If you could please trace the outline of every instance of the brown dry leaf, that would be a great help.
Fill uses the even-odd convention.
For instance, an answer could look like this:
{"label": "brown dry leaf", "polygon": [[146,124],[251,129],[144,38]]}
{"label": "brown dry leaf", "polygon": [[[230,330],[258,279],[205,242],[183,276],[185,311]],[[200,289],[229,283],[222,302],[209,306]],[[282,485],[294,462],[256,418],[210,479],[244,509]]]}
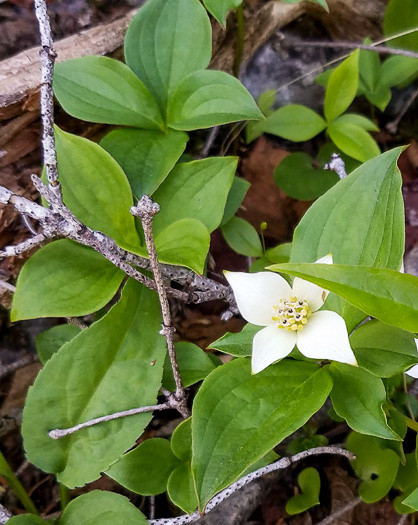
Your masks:
{"label": "brown dry leaf", "polygon": [[277,166],[289,153],[263,136],[258,141],[248,157],[242,161],[241,172],[244,178],[252,184],[245,198],[239,215],[247,220],[259,231],[261,222],[266,222],[268,226],[264,232],[265,236],[270,238],[277,242],[282,242],[290,240],[295,226],[311,203],[293,200],[277,187],[274,181],[274,172]]}
{"label": "brown dry leaf", "polygon": [[[356,496],[356,480],[348,475],[348,474],[345,470],[338,466],[324,468],[325,475],[326,474],[331,495],[331,514],[353,500]],[[354,510],[350,510],[335,522],[341,525],[354,525],[353,516]]]}

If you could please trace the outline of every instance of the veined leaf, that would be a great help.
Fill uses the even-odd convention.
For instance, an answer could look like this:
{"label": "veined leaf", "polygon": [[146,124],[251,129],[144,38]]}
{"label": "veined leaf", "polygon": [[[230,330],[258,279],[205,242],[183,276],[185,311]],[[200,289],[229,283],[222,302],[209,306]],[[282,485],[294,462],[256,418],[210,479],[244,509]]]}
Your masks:
{"label": "veined leaf", "polygon": [[159,302],[156,293],[133,280],[129,280],[123,291],[121,300],[102,318],[60,349],[45,365],[28,395],[23,418],[23,428],[24,446],[29,459],[41,469],[56,473],[59,481],[70,487],[81,486],[95,479],[133,445],[151,418],[151,413],[145,413],[95,425],[58,440],[51,439],[48,433],[51,429],[67,428],[100,416],[137,407],[155,404],[158,391],[160,387],[165,353],[164,339],[159,333],[161,322]]}
{"label": "veined leaf", "polygon": [[328,81],[327,86],[324,103],[324,111],[325,117],[328,123],[332,123],[333,120],[345,112],[355,98],[357,92],[359,79],[359,50],[356,50],[333,71]]}
{"label": "veined leaf", "polygon": [[127,65],[135,72],[157,99],[165,117],[168,100],[180,82],[190,74],[205,69],[209,64],[211,56],[211,25],[206,11],[198,0],[178,0],[174,1],[160,0],[150,0],[138,12],[130,23],[125,39],[125,56]]}
{"label": "veined leaf", "polygon": [[319,369],[317,365],[287,360],[269,367],[259,374],[252,375],[249,359],[237,359],[214,370],[204,381],[195,399],[192,422],[193,450],[192,468],[201,512],[213,495],[233,482],[250,466],[262,457],[282,440],[301,426],[322,406],[330,391],[332,383],[326,368]]}
{"label": "veined leaf", "polygon": [[347,301],[367,314],[380,320],[389,325],[404,329],[414,333],[418,331],[418,278],[412,275],[402,273],[392,270],[363,266],[312,264],[289,264],[272,265],[269,269],[282,272],[302,278],[333,292],[347,300]]}
{"label": "veined leaf", "polygon": [[62,239],[47,245],[38,250],[24,265],[19,275],[13,301],[11,315],[12,321],[42,317],[66,317],[73,316],[77,317],[95,312],[107,304],[116,293],[124,277],[124,273],[91,248],[83,246],[66,239]]}
{"label": "veined leaf", "polygon": [[107,57],[97,56],[85,56],[56,64],[54,70],[54,92],[64,110],[71,115],[80,119],[98,123],[117,124],[153,130],[163,129],[164,125],[159,107],[149,91],[133,72],[123,63]]}

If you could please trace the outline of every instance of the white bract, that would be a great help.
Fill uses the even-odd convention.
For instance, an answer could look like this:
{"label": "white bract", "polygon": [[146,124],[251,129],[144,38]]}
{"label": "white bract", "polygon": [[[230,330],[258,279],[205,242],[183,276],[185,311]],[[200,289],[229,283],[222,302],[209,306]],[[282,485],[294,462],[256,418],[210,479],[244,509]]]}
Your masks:
{"label": "white bract", "polygon": [[[411,367],[408,371],[404,372],[408,375],[409,375],[414,378],[418,378],[418,364]],[[417,352],[418,350],[418,339],[415,338],[415,343],[417,347]]]}
{"label": "white bract", "polygon": [[[292,288],[280,274],[269,272],[263,272],[251,274],[236,272],[225,272],[225,276],[232,287],[238,307],[242,315],[249,323],[265,327],[256,334],[253,340],[252,359],[252,372],[255,374],[263,370],[271,364],[289,355],[296,345],[304,356],[314,359],[329,359],[357,366],[357,361],[350,346],[345,322],[340,315],[332,311],[317,311],[323,304],[328,294],[327,291],[318,286],[296,277]],[[332,256],[329,255],[315,262],[332,265]]]}

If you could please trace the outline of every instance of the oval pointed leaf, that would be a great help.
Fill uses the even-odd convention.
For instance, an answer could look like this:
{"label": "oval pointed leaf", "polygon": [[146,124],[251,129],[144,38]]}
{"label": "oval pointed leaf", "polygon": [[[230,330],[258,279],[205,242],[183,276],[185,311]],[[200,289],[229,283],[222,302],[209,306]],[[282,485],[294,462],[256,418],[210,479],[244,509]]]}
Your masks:
{"label": "oval pointed leaf", "polygon": [[[401,191],[401,178],[395,162],[403,149],[397,148],[368,161],[338,183],[312,205],[304,216],[295,230],[290,262],[313,262],[331,252],[335,263],[342,264],[358,264],[399,269],[403,260],[405,234],[403,197]],[[328,309],[333,309],[344,316],[350,332],[364,316],[339,298],[329,297],[327,301]]]}
{"label": "oval pointed leaf", "polygon": [[324,103],[324,114],[328,123],[330,123],[341,114],[345,112],[355,98],[358,89],[359,77],[359,50],[356,50],[333,71],[328,81],[327,86]]}
{"label": "oval pointed leaf", "polygon": [[333,384],[325,367],[319,370],[316,364],[296,362],[286,360],[252,376],[249,359],[237,359],[218,368],[206,378],[195,399],[192,422],[193,450],[192,468],[201,512],[213,495],[233,482],[249,467],[285,438],[301,426],[323,405]]}
{"label": "oval pointed leaf", "polygon": [[100,144],[118,163],[122,168],[128,179],[135,197],[139,199],[144,195],[152,195],[173,168],[183,152],[187,143],[188,137],[185,133],[169,130],[165,133],[135,129],[116,129],[107,134]]}
{"label": "oval pointed leaf", "polygon": [[107,525],[113,525],[117,523],[122,523],[125,525],[147,525],[148,522],[143,514],[125,497],[119,494],[106,491],[95,490],[86,494],[82,495],[71,501],[65,510],[60,520],[60,525],[90,525],[94,524]]}
{"label": "oval pointed leaf", "polygon": [[206,8],[219,22],[223,26],[225,27],[226,17],[230,9],[237,8],[242,4],[242,0],[204,0],[204,4]]}
{"label": "oval pointed leaf", "polygon": [[333,171],[313,168],[312,163],[312,158],[308,155],[299,151],[298,153],[292,153],[284,158],[277,167],[274,174],[274,178],[276,185],[291,197],[300,200],[314,200],[321,196],[339,181],[338,175]]}
{"label": "oval pointed leaf", "polygon": [[140,246],[140,241],[135,226],[134,218],[129,211],[133,203],[133,199],[128,180],[117,162],[100,146],[84,138],[78,137],[65,132],[56,127],[55,134],[59,174],[59,178],[62,188],[64,201],[77,218],[90,228],[104,232],[111,237],[123,247],[130,248]]}
{"label": "oval pointed leaf", "polygon": [[417,349],[413,335],[403,330],[374,320],[363,324],[350,336],[350,344],[353,350],[359,365],[379,377],[390,377],[398,373],[405,371],[418,362],[418,356]]}
{"label": "oval pointed leaf", "polygon": [[135,16],[129,26],[125,40],[125,53],[126,63],[138,76],[153,94],[159,102],[164,114],[166,110],[167,100],[181,81],[190,74],[206,68],[209,64],[211,56],[211,25],[206,11],[198,0],[176,0],[175,2],[163,0],[150,0]]}
{"label": "oval pointed leaf", "polygon": [[364,162],[380,154],[380,149],[373,137],[362,127],[357,123],[352,122],[348,119],[344,119],[343,117],[336,119],[328,128],[328,132],[331,139],[336,145],[341,150],[348,155],[359,161]]}
{"label": "oval pointed leaf", "polygon": [[169,101],[168,114],[168,125],[174,129],[183,130],[192,130],[206,128],[243,120],[258,119],[264,119],[263,115],[250,94],[238,79],[224,72],[209,70],[196,72],[185,79],[178,87]]}
{"label": "oval pointed leaf", "polygon": [[41,248],[24,265],[19,275],[12,305],[11,317],[12,321],[42,317],[76,317],[93,313],[107,304],[116,293],[124,277],[124,273],[101,255],[90,248],[78,244],[72,241],[63,239],[54,242]]}
{"label": "oval pointed leaf", "polygon": [[128,449],[133,446],[136,440],[151,419],[151,413],[144,413],[100,424],[81,430],[74,434],[57,440],[50,438],[48,432],[53,429],[70,427],[93,418],[141,406],[154,405],[161,383],[162,371],[165,354],[164,340],[159,333],[161,322],[158,298],[156,294],[135,281],[129,280],[123,291],[121,300],[102,318],[60,349],[46,364],[29,392],[24,412],[22,429],[25,449],[30,460],[43,470],[56,473],[59,481],[71,488],[94,480]]}
{"label": "oval pointed leaf", "polygon": [[116,60],[107,57],[97,56],[86,56],[56,64],[54,71],[54,92],[59,102],[66,112],[77,118],[93,122],[131,126],[147,129],[163,129],[163,121],[159,107],[149,91],[128,66]]}
{"label": "oval pointed leaf", "polygon": [[153,199],[160,205],[161,210],[154,220],[153,226],[157,234],[162,230],[178,220],[188,218],[196,219],[205,225],[210,233],[218,227],[222,219],[228,195],[234,180],[234,176],[237,164],[237,157],[216,157],[177,165],[154,195]]}
{"label": "oval pointed leaf", "polygon": [[268,133],[296,142],[300,142],[310,140],[321,132],[326,128],[326,123],[323,118],[314,111],[307,107],[301,105],[293,104],[280,108],[266,118],[265,122],[259,123],[262,131]]}
{"label": "oval pointed leaf", "polygon": [[138,494],[145,495],[157,495],[166,491],[169,477],[173,470],[179,466],[180,462],[173,453],[169,441],[161,438],[153,438],[145,441],[133,450],[124,455],[121,459],[112,465],[105,473],[126,488]]}
{"label": "oval pointed leaf", "polygon": [[313,264],[289,264],[272,265],[269,269],[286,273],[302,278],[337,294],[345,299],[351,304],[367,314],[380,320],[389,325],[404,329],[414,333],[418,332],[418,278],[412,275],[406,274],[391,270],[362,266]]}
{"label": "oval pointed leaf", "polygon": [[24,515],[14,516],[6,522],[10,525],[47,525],[52,523],[49,521],[42,520],[40,517],[33,514],[22,514]]}
{"label": "oval pointed leaf", "polygon": [[203,274],[204,264],[209,250],[210,240],[210,235],[206,227],[199,221],[195,219],[187,218],[175,222],[163,229],[155,238],[155,243],[159,261],[170,264],[185,266],[199,274]]}
{"label": "oval pointed leaf", "polygon": [[258,234],[254,227],[250,223],[243,219],[238,217],[232,217],[232,219],[221,228],[224,237],[229,246],[239,254],[254,257],[261,257],[263,254],[263,248]]}
{"label": "oval pointed leaf", "polygon": [[386,400],[386,391],[381,379],[376,377],[366,370],[341,363],[332,363],[330,370],[333,379],[334,385],[330,395],[335,412],[346,420],[349,426],[360,433],[387,439],[402,441],[400,437],[388,426],[382,405]]}
{"label": "oval pointed leaf", "polygon": [[239,333],[228,332],[218,340],[211,343],[208,348],[216,350],[238,357],[244,357],[251,356],[252,352],[252,345],[255,334],[263,328],[247,323]]}

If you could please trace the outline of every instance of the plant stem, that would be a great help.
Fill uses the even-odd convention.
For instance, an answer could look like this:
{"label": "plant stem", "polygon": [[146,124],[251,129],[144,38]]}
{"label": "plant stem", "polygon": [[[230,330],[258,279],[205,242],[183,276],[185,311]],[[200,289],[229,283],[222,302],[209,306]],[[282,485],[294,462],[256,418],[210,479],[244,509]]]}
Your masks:
{"label": "plant stem", "polygon": [[233,67],[233,73],[235,77],[239,78],[240,69],[243,58],[244,49],[245,31],[245,23],[243,5],[241,4],[236,10],[237,32],[237,36],[235,53],[235,57]]}
{"label": "plant stem", "polygon": [[407,425],[407,427],[413,430],[418,433],[418,422],[417,422],[410,418],[406,416],[403,417],[405,417],[405,421]]}
{"label": "plant stem", "polygon": [[62,510],[63,512],[71,500],[68,488],[66,486],[61,483],[59,483],[59,489],[60,501]]}
{"label": "plant stem", "polygon": [[4,478],[10,487],[14,492],[19,499],[26,510],[30,513],[37,515],[39,514],[37,509],[34,504],[29,495],[9,465],[1,451],[0,452],[0,473]]}

